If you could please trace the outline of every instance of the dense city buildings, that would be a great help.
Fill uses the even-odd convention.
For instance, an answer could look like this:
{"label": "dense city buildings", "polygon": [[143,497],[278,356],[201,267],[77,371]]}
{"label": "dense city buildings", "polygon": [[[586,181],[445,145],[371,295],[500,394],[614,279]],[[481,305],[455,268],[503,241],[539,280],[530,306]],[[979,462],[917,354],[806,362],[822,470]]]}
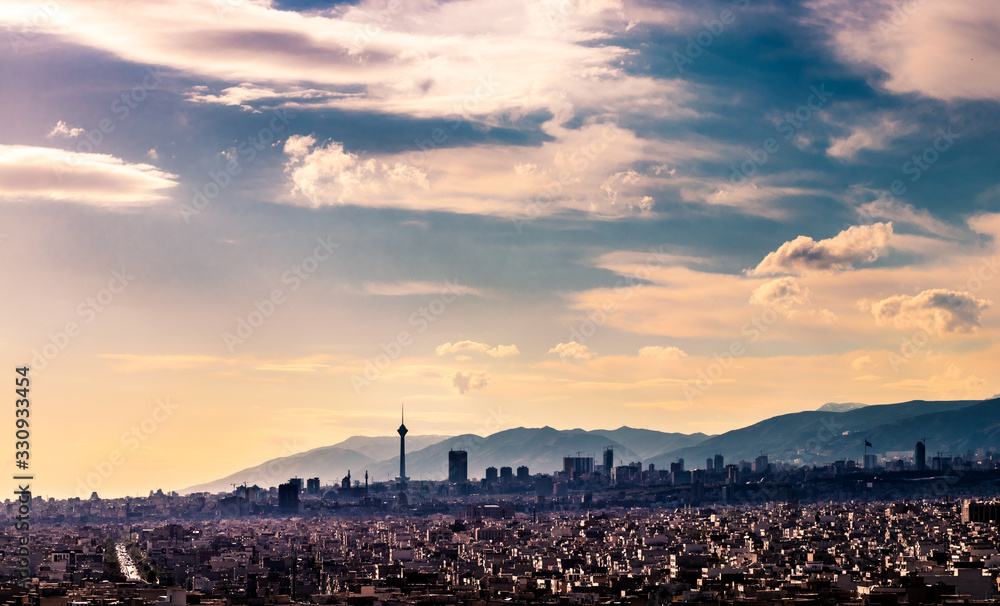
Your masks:
{"label": "dense city buildings", "polygon": [[[986,603],[996,599],[1000,560],[995,514],[977,519],[978,504],[946,498],[890,502],[857,500],[802,503],[796,500],[690,507],[645,504],[640,493],[601,499],[571,492],[569,499],[511,498],[502,502],[441,500],[414,481],[410,505],[404,506],[386,492],[380,500],[323,510],[311,507],[307,496],[302,512],[229,517],[220,507],[220,495],[157,495],[139,499],[53,501],[36,497],[32,505],[38,517],[28,558],[31,577],[24,587],[16,585],[17,540],[5,536],[0,574],[6,582],[0,590],[6,603],[29,606],[142,605],[429,604],[638,604],[689,603],[789,605],[834,604],[931,604]],[[7,518],[17,514],[8,504]]]}
{"label": "dense city buildings", "polygon": [[[407,479],[404,458],[396,481],[354,480],[350,471],[342,478],[273,478],[275,486],[233,484],[232,492],[179,494],[156,491],[143,498],[54,500],[21,493],[1,511],[8,529],[0,538],[0,595],[11,606],[269,606],[299,604],[423,605],[440,604],[661,604],[670,602],[781,606],[994,603],[1000,599],[1000,501],[1000,457],[983,449],[960,456],[936,454],[928,470],[921,441],[912,453],[867,454],[864,463],[847,459],[824,465],[793,465],[765,453],[726,464],[722,454],[704,459],[704,466],[688,470],[680,457],[665,469],[637,461],[615,463],[612,448],[605,448],[599,467],[593,455],[564,455],[562,469],[532,475],[526,465],[488,465],[483,478],[469,478],[467,450],[446,451],[447,482]],[[29,511],[31,536],[14,534],[26,521]],[[403,423],[398,430],[402,450],[407,430]]]}

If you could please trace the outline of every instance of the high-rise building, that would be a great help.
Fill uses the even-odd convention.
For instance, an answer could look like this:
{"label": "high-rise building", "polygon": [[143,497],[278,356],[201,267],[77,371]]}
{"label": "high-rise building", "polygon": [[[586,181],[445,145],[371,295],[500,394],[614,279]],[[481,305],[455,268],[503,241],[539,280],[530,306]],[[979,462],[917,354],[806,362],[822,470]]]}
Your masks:
{"label": "high-rise building", "polygon": [[280,484],[278,488],[279,504],[279,509],[284,512],[297,512],[299,509],[299,498],[300,486],[292,482],[289,482],[284,484]]}
{"label": "high-rise building", "polygon": [[464,450],[451,450],[448,455],[448,476],[449,482],[456,483],[466,482],[468,479],[468,453]]}
{"label": "high-rise building", "polygon": [[706,470],[713,470],[714,464],[714,459],[710,457],[706,459]]}
{"label": "high-rise building", "polygon": [[725,468],[724,461],[724,457],[720,454],[716,454],[714,457],[714,468],[717,470],[721,470]]}
{"label": "high-rise building", "polygon": [[303,492],[304,483],[302,478],[290,478],[288,483],[295,485],[299,493]]}
{"label": "high-rise building", "polygon": [[529,469],[527,466],[522,465],[517,468],[516,475],[518,480],[522,480],[526,481],[530,478]]}
{"label": "high-rise building", "polygon": [[603,474],[606,478],[610,478],[612,473],[612,469],[614,466],[614,452],[613,447],[609,446],[604,449],[603,456]]}
{"label": "high-rise building", "polygon": [[756,458],[754,463],[753,470],[758,473],[764,473],[769,471],[769,465],[768,456],[762,454]]}
{"label": "high-rise building", "polygon": [[307,494],[312,495],[319,495],[320,491],[320,481],[318,477],[307,479]]}
{"label": "high-rise building", "polygon": [[511,467],[507,466],[502,466],[499,471],[500,471],[500,479],[507,482],[512,481],[513,477],[513,471]]}
{"label": "high-rise building", "polygon": [[914,459],[915,457],[915,467],[917,471],[926,471],[926,449],[923,441],[918,441],[915,446]]}
{"label": "high-rise building", "polygon": [[400,468],[399,477],[396,479],[401,483],[405,483],[409,480],[406,476],[405,463],[405,436],[408,431],[403,421],[402,404],[401,406],[401,424],[397,431],[400,436]]}
{"label": "high-rise building", "polygon": [[485,473],[485,478],[487,483],[497,482],[498,476],[498,471],[496,467],[491,466],[491,467],[486,468]]}
{"label": "high-rise building", "polygon": [[564,466],[563,471],[572,477],[590,474],[594,472],[594,458],[582,456],[563,457]]}

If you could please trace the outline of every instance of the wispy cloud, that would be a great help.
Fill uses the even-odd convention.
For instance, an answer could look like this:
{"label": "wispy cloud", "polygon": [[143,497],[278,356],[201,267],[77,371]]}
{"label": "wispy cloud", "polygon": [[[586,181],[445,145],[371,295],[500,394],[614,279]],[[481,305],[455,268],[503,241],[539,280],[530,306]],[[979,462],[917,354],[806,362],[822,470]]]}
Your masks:
{"label": "wispy cloud", "polygon": [[142,205],[158,202],[166,198],[164,191],[178,186],[177,176],[160,170],[150,164],[133,164],[107,154],[73,152],[53,148],[18,145],[0,145],[0,180],[4,184],[0,197],[10,199],[40,199],[69,201],[102,206]]}

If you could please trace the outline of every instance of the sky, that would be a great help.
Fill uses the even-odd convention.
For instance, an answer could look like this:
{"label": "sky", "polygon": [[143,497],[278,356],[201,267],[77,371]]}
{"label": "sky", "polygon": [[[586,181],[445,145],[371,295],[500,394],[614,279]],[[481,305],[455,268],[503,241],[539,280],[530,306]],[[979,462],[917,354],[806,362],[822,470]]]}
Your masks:
{"label": "sky", "polygon": [[616,428],[623,425],[675,432],[716,434],[780,414],[817,408],[827,402],[893,403],[918,399],[981,399],[998,393],[1000,275],[1000,78],[1000,12],[978,0],[849,1],[439,0],[333,2],[256,0],[0,0],[0,276],[0,354],[12,384],[18,367],[30,366],[30,467],[37,495],[114,496],[183,489],[268,460],[362,435],[392,435],[404,401],[410,434],[488,434],[517,427]]}

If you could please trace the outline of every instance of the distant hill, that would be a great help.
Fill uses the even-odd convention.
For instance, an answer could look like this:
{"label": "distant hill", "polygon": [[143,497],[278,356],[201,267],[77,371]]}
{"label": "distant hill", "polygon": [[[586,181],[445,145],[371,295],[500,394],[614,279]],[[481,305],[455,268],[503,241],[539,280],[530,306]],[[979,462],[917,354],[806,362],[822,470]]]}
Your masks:
{"label": "distant hill", "polygon": [[[515,428],[484,437],[470,434],[458,436],[410,435],[406,437],[408,476],[415,479],[445,479],[447,475],[447,451],[463,449],[469,453],[469,477],[483,478],[487,466],[528,466],[530,473],[550,473],[562,468],[562,457],[579,453],[595,457],[595,464],[600,464],[604,448],[610,445],[614,450],[616,462],[643,461],[659,453],[699,443],[710,436],[699,433],[690,435],[624,427],[614,430],[560,430],[545,428]],[[363,479],[366,469],[372,481],[385,481],[399,475],[398,436],[355,436],[335,445],[265,462],[217,480],[184,489],[182,493],[201,491],[219,492],[232,490],[232,484],[253,483],[270,486],[286,481],[290,477],[319,477],[323,486],[337,483],[350,469],[354,479]]]}
{"label": "distant hill", "polygon": [[[364,455],[376,461],[380,461],[399,455],[399,435],[374,437],[360,436],[354,436],[333,446],[354,451]],[[407,453],[420,450],[451,437],[443,435],[407,435],[405,441]]]}
{"label": "distant hill", "polygon": [[[657,455],[697,444],[711,437],[703,433],[688,434],[676,433],[668,433],[644,429],[638,429],[624,426],[615,430],[595,430],[590,433],[606,437],[613,442],[625,445],[637,454],[640,460],[646,460]],[[616,464],[620,458],[616,455]]]}
{"label": "distant hill", "polygon": [[[467,450],[470,478],[484,478],[486,466],[528,466],[530,474],[547,473],[562,469],[562,457],[577,454],[594,457],[598,465],[605,447],[613,447],[616,463],[637,461],[663,468],[683,457],[687,468],[702,468],[706,459],[720,453],[728,463],[743,460],[751,461],[763,452],[771,460],[801,464],[824,463],[845,458],[860,459],[866,439],[873,444],[870,453],[912,450],[917,440],[927,437],[927,457],[936,453],[963,454],[968,450],[1000,448],[1000,398],[981,401],[916,401],[883,405],[828,404],[817,410],[781,415],[716,436],[670,433],[627,427],[611,430],[557,430],[550,427],[509,429],[486,437],[470,434],[452,437],[407,435],[407,475],[414,479],[445,480],[449,450]],[[319,477],[323,485],[335,484],[351,469],[354,479],[362,480],[367,469],[372,481],[385,481],[399,475],[398,436],[363,437],[356,436],[335,445],[264,462],[212,482],[189,487],[181,492],[230,491],[233,484],[252,483],[272,487],[292,477]]]}
{"label": "distant hill", "polygon": [[944,455],[964,455],[968,451],[975,451],[980,448],[997,451],[1000,446],[1000,397],[978,402],[955,411],[929,412],[918,416],[904,417],[876,426],[864,431],[853,431],[847,435],[838,436],[830,446],[842,452],[848,452],[853,448],[855,458],[859,458],[865,437],[873,445],[868,452],[912,451],[917,441],[926,438],[926,450],[928,459],[940,452]]}
{"label": "distant hill", "polygon": [[991,441],[981,416],[999,405],[999,400],[951,401],[918,401],[897,404],[865,406],[841,412],[808,411],[776,416],[747,427],[731,431],[708,439],[694,446],[683,448],[655,457],[649,461],[659,467],[665,467],[679,458],[684,458],[688,468],[696,467],[709,456],[722,453],[727,463],[742,460],[752,461],[761,453],[768,454],[770,461],[785,461],[803,464],[826,462],[847,458],[861,459],[865,435],[874,446],[868,452],[881,452],[912,449],[918,439],[928,436],[928,453],[976,444],[976,448],[1000,445],[1000,441]]}
{"label": "distant hill", "polygon": [[373,459],[355,451],[332,446],[328,446],[289,456],[270,460],[259,465],[242,470],[220,479],[190,487],[178,492],[184,494],[194,492],[220,492],[233,490],[233,484],[240,485],[244,483],[265,487],[276,486],[292,477],[311,478],[320,476],[322,484],[331,484],[337,482],[351,470],[354,476],[363,478],[364,469],[376,463]]}
{"label": "distant hill", "polygon": [[866,404],[860,403],[839,403],[831,402],[823,405],[817,410],[821,412],[845,412],[867,406]]}
{"label": "distant hill", "polygon": [[[537,428],[516,428],[496,433],[484,438],[470,434],[453,437],[407,456],[407,476],[416,479],[446,479],[448,450],[466,450],[468,454],[468,477],[484,478],[487,466],[511,466],[515,472],[518,466],[527,465],[531,474],[540,472],[547,473],[563,469],[562,457],[580,453],[584,456],[594,456],[596,464],[600,464],[603,449],[609,445],[614,448],[616,460],[632,461],[641,459],[638,454],[621,444],[600,435],[580,429],[568,430],[557,430],[550,427]],[[398,475],[398,456],[374,466],[377,478],[382,479]]]}

